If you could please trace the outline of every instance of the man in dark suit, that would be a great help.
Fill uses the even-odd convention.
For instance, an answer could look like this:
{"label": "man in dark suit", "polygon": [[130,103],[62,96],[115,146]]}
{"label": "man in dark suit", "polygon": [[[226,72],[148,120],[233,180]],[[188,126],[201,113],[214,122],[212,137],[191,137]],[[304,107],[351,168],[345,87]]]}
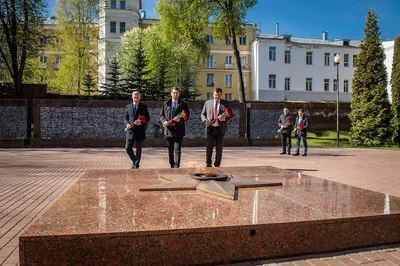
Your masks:
{"label": "man in dark suit", "polygon": [[201,118],[207,129],[207,139],[206,162],[206,167],[212,167],[212,153],[215,144],[216,150],[216,155],[214,165],[215,167],[219,167],[221,163],[223,147],[224,137],[227,131],[227,122],[226,120],[230,117],[224,117],[220,115],[224,113],[224,108],[228,109],[232,116],[232,112],[228,101],[221,99],[222,95],[222,90],[219,88],[215,88],[213,94],[214,99],[206,101],[201,114]]}
{"label": "man in dark suit", "polygon": [[[181,159],[181,147],[183,139],[185,135],[185,119],[189,119],[190,112],[186,103],[179,98],[180,94],[180,90],[175,87],[171,89],[171,99],[164,102],[160,112],[160,120],[164,127],[164,134],[168,143],[169,161],[171,168],[179,168]],[[186,117],[174,118],[181,114],[183,110],[186,114]]]}
{"label": "man in dark suit", "polygon": [[295,125],[296,147],[296,153],[292,155],[295,156],[299,156],[300,146],[300,141],[304,142],[303,143],[304,148],[304,152],[301,156],[307,156],[308,147],[306,138],[307,136],[307,129],[309,126],[308,118],[307,117],[304,113],[302,109],[298,109],[298,116],[296,119]]}
{"label": "man in dark suit", "polygon": [[[126,112],[124,120],[127,128],[126,139],[126,143],[125,147],[128,154],[132,162],[132,169],[138,169],[141,157],[143,140],[145,140],[146,136],[145,132],[147,125],[150,120],[148,109],[146,105],[140,102],[141,94],[137,91],[132,92],[132,100],[134,101],[126,106]],[[132,148],[132,147],[136,141],[136,156]],[[145,121],[139,120],[139,116],[143,116]]]}
{"label": "man in dark suit", "polygon": [[283,114],[280,115],[278,122],[280,129],[279,129],[281,136],[282,152],[280,153],[281,155],[286,154],[290,155],[291,151],[291,137],[293,121],[292,115],[289,113],[289,109],[288,108],[284,108],[283,110]]}

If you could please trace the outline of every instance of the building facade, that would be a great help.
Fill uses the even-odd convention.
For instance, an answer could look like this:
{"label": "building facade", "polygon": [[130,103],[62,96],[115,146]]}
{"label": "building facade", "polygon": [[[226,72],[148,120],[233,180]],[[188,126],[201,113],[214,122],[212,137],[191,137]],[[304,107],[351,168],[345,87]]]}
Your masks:
{"label": "building facade", "polygon": [[[256,37],[252,44],[252,90],[253,100],[260,101],[331,101],[336,100],[338,86],[340,94],[340,101],[351,102],[351,91],[353,74],[355,67],[359,50],[360,41],[338,40],[327,40],[327,32],[323,32],[323,39],[317,39],[295,38],[289,35],[282,35],[260,34]],[[341,60],[339,67],[339,85],[337,81],[337,69],[334,63],[334,56],[339,53]]]}

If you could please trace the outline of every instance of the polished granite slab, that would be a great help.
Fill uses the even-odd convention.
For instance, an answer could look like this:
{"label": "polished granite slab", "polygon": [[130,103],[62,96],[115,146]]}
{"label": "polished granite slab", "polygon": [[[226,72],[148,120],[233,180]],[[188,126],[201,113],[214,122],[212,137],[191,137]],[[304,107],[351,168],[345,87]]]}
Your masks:
{"label": "polished granite slab", "polygon": [[20,238],[20,265],[47,264],[125,265],[140,264],[177,265],[182,264],[219,264],[317,253],[400,242],[400,199],[395,197],[305,175],[301,173],[266,166],[262,167],[245,167],[211,168],[216,173],[227,174],[240,179],[284,184],[283,186],[256,188],[236,188],[237,200],[230,200],[204,193],[200,190],[176,191],[140,191],[140,189],[167,183],[161,176],[192,174],[196,169],[90,170],[39,218],[28,229]]}

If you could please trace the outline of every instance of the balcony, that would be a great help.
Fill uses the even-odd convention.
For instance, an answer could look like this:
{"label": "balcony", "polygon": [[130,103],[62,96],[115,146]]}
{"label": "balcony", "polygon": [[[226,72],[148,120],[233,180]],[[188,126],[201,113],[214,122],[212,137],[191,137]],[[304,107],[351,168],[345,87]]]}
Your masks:
{"label": "balcony", "polygon": [[225,69],[235,69],[235,65],[231,63],[232,64],[229,64],[225,63]]}
{"label": "balcony", "polygon": [[47,68],[47,63],[40,63],[39,66],[39,68]]}
{"label": "balcony", "polygon": [[246,64],[242,64],[242,70],[249,70],[249,66]]}

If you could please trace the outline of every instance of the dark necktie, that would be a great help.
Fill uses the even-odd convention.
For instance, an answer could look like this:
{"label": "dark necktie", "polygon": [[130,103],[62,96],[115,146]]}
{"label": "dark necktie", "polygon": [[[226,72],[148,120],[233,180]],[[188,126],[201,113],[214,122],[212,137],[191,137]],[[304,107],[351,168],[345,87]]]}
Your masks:
{"label": "dark necktie", "polygon": [[137,111],[137,105],[135,104],[133,105],[134,115],[135,115]]}
{"label": "dark necktie", "polygon": [[172,102],[172,118],[174,118],[176,114],[176,102]]}

